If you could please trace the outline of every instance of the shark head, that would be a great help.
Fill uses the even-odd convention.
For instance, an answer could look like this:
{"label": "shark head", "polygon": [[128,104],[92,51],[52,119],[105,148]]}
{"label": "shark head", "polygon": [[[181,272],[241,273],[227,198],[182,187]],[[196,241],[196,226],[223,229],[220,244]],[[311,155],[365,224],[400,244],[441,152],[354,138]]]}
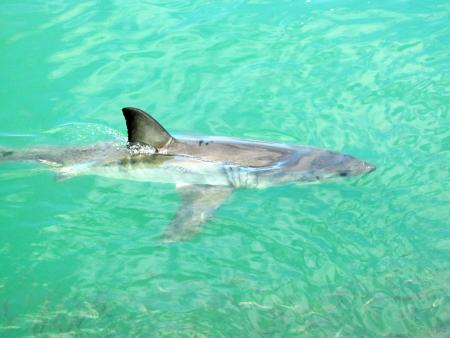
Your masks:
{"label": "shark head", "polygon": [[323,150],[312,160],[310,169],[315,180],[319,180],[343,177],[358,176],[371,172],[375,170],[375,166],[367,162],[358,159],[350,155],[335,152],[326,150]]}

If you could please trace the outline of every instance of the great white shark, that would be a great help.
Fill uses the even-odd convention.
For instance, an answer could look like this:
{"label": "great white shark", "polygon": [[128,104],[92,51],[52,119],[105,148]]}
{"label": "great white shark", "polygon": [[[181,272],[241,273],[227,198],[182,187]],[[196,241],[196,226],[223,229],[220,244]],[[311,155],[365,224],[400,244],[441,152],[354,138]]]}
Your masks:
{"label": "great white shark", "polygon": [[375,170],[375,166],[349,155],[315,147],[237,139],[224,137],[174,137],[152,117],[140,109],[128,107],[122,109],[126,122],[128,133],[128,144],[121,144],[104,142],[88,146],[76,147],[37,147],[29,150],[7,149],[0,149],[0,161],[36,161],[46,164],[57,172],[57,177],[61,179],[79,175],[97,175],[130,180],[159,182],[175,184],[180,197],[179,208],[166,229],[164,241],[176,241],[186,239],[199,231],[203,225],[212,217],[213,213],[230,195],[236,188],[261,188],[294,182],[309,183],[336,178],[362,175]]}

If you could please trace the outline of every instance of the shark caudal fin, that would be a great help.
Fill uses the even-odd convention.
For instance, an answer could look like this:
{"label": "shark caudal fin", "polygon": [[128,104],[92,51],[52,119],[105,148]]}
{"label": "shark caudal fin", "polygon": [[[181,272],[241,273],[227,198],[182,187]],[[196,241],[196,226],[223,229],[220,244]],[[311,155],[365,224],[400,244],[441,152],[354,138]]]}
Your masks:
{"label": "shark caudal fin", "polygon": [[152,117],[140,109],[129,107],[127,107],[122,109],[126,122],[128,133],[128,142],[132,144],[137,143],[147,145],[154,147],[157,151],[170,143],[174,138]]}
{"label": "shark caudal fin", "polygon": [[22,155],[18,151],[0,147],[0,162],[15,161],[20,160],[22,159]]}
{"label": "shark caudal fin", "polygon": [[36,148],[28,150],[16,149],[12,149],[4,148],[0,147],[0,163],[5,162],[37,162],[46,164],[54,166],[59,166],[63,164],[61,160],[62,155],[62,151],[55,151],[55,149]]}

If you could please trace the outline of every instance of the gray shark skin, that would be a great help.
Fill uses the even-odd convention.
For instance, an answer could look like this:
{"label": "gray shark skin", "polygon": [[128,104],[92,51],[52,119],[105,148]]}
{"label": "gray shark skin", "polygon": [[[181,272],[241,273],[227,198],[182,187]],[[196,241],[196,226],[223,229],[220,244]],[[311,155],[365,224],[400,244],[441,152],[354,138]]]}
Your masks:
{"label": "gray shark skin", "polygon": [[164,241],[170,242],[187,239],[199,231],[203,225],[212,217],[214,212],[230,195],[235,188],[264,188],[269,186],[297,182],[309,183],[336,178],[363,175],[376,169],[373,165],[348,155],[314,147],[245,140],[221,137],[173,137],[154,119],[142,110],[135,108],[122,108],[128,131],[128,144],[102,143],[77,148],[39,147],[27,150],[0,149],[0,162],[9,161],[34,161],[46,164],[55,171],[58,179],[64,179],[79,175],[98,175],[122,179],[168,183],[176,184],[177,190],[180,196],[180,207],[166,229]]}

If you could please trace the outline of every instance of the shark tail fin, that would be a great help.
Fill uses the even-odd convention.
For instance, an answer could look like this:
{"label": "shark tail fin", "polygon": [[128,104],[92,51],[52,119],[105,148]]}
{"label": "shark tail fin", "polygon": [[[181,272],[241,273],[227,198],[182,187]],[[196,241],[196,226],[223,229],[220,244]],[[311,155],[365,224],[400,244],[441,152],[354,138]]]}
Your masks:
{"label": "shark tail fin", "polygon": [[30,151],[23,150],[17,149],[12,149],[0,147],[0,162],[11,162],[32,161],[39,161],[39,157],[34,153]]}
{"label": "shark tail fin", "polygon": [[12,161],[16,161],[18,158],[18,153],[17,151],[1,147],[0,148],[0,162]]}
{"label": "shark tail fin", "polygon": [[15,149],[11,149],[0,147],[0,163],[5,162],[29,162],[27,161],[38,162],[53,165],[61,165],[62,163],[58,161],[59,157],[58,155],[52,155],[51,151],[47,151],[38,149],[28,150]]}
{"label": "shark tail fin", "polygon": [[125,118],[128,132],[128,142],[131,144],[139,144],[148,145],[154,147],[157,151],[166,146],[175,139],[155,120],[155,119],[145,112],[137,108],[128,107],[121,109]]}

